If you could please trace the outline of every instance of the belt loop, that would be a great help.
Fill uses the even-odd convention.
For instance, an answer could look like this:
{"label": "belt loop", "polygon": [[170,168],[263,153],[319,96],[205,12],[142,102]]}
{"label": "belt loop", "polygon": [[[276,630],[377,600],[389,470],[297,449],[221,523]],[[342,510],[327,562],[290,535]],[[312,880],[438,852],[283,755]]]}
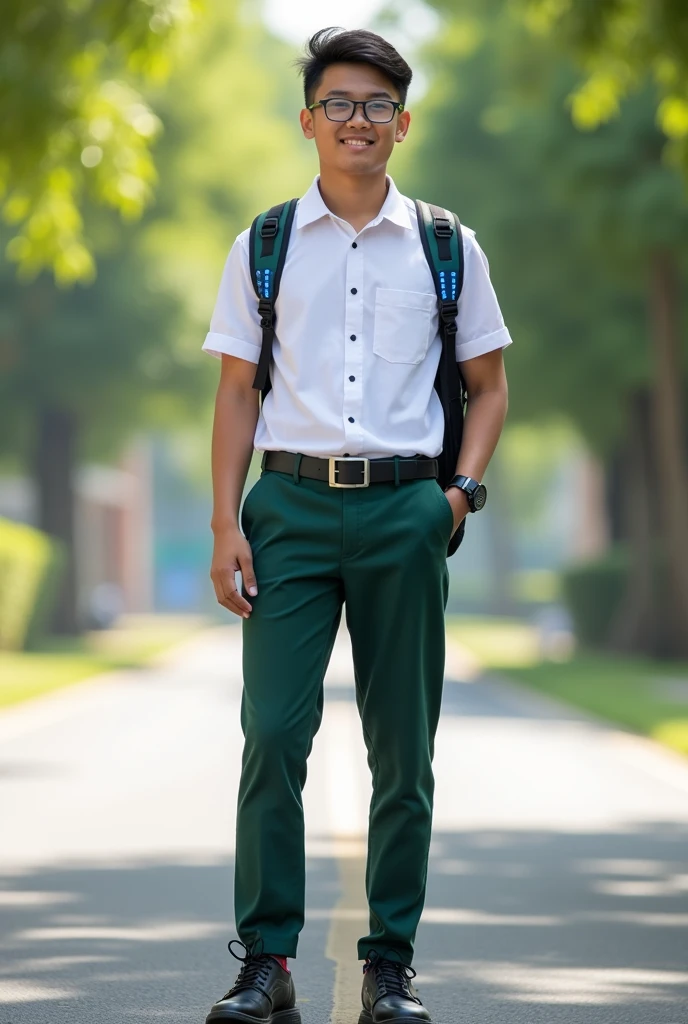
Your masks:
{"label": "belt loop", "polygon": [[394,482],[396,488],[400,485],[399,472],[399,456],[395,454],[394,459]]}
{"label": "belt loop", "polygon": [[293,479],[295,483],[300,484],[300,478],[299,473],[301,461],[303,457],[302,453],[296,453],[295,456],[293,468]]}
{"label": "belt loop", "polygon": [[261,471],[265,470],[266,461],[267,457],[267,450],[265,450],[262,455],[261,462]]}

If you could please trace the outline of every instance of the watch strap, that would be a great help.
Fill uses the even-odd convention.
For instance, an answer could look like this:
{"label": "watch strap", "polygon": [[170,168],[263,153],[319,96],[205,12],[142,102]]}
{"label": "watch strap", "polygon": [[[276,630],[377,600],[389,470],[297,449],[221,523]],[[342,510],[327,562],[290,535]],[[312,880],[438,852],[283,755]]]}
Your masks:
{"label": "watch strap", "polygon": [[465,475],[457,475],[450,480],[450,484],[456,486],[470,494],[471,493],[476,490],[480,483],[475,479]]}

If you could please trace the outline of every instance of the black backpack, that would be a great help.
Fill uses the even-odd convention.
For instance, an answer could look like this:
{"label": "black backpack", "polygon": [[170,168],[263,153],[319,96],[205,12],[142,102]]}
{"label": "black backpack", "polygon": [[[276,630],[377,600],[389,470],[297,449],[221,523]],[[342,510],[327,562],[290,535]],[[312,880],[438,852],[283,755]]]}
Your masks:
{"label": "black backpack", "polygon": [[[464,272],[462,231],[458,216],[444,209],[416,199],[415,204],[423,247],[432,275],[438,300],[439,328],[442,341],[442,351],[434,384],[444,410],[444,435],[442,452],[437,456],[439,467],[438,481],[443,490],[456,473],[456,466],[462,438],[466,388],[455,354],[456,319]],[[253,387],[260,390],[263,402],[272,387],[269,371],[276,320],[275,306],[286,256],[297,200],[293,199],[261,214],[253,221],[250,232],[250,269],[252,282],[258,298],[258,309],[262,331],[262,345]],[[466,521],[465,517],[448,544],[447,557],[455,553],[463,540]]]}

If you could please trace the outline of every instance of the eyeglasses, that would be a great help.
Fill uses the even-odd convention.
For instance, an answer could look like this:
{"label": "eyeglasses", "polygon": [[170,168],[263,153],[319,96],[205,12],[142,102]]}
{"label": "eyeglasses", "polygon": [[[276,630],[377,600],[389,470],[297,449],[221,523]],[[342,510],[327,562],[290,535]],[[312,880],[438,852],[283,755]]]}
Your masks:
{"label": "eyeglasses", "polygon": [[356,101],[343,98],[329,98],[311,104],[307,109],[312,110],[320,106],[324,109],[325,115],[329,120],[337,122],[346,122],[353,117],[357,106],[362,106],[364,119],[372,123],[387,123],[392,121],[396,110],[401,113],[404,109],[404,103],[381,99],[377,99],[365,101]]}

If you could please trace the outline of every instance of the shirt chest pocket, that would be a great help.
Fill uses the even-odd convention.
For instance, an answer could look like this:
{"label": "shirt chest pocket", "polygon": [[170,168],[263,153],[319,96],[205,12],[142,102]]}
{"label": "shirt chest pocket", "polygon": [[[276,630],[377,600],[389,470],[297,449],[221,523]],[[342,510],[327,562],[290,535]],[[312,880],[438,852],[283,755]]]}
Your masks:
{"label": "shirt chest pocket", "polygon": [[373,348],[374,354],[390,362],[414,364],[420,363],[425,356],[435,332],[434,313],[437,307],[437,300],[434,294],[395,289],[377,288],[375,302]]}

